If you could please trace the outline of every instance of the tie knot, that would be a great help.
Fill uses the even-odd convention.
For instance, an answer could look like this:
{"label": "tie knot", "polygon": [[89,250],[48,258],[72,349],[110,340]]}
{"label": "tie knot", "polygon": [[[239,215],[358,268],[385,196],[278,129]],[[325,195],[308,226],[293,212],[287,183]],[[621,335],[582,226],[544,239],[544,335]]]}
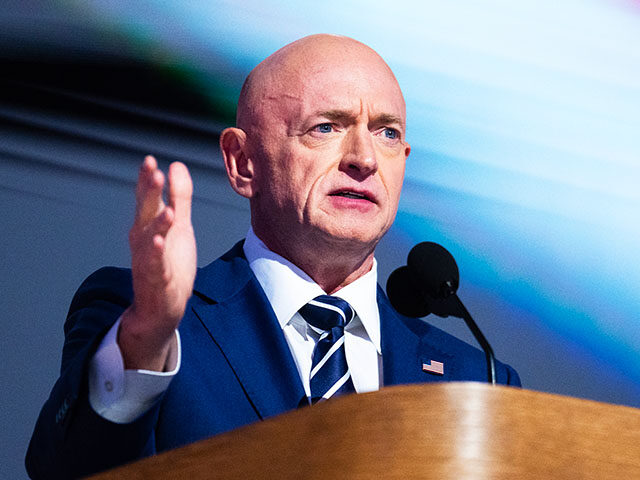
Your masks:
{"label": "tie knot", "polygon": [[330,330],[336,327],[344,327],[355,317],[355,312],[348,302],[340,298],[327,295],[320,295],[302,307],[299,311],[302,316],[311,326],[324,331]]}

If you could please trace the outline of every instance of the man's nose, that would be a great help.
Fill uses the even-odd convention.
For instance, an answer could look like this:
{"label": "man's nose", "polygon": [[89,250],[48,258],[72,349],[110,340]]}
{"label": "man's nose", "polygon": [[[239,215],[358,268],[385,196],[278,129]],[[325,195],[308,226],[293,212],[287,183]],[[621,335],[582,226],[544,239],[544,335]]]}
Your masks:
{"label": "man's nose", "polygon": [[352,175],[356,173],[365,177],[373,174],[377,171],[378,167],[374,142],[371,132],[364,126],[354,126],[348,133],[344,139],[343,148],[343,155],[340,167],[344,171]]}

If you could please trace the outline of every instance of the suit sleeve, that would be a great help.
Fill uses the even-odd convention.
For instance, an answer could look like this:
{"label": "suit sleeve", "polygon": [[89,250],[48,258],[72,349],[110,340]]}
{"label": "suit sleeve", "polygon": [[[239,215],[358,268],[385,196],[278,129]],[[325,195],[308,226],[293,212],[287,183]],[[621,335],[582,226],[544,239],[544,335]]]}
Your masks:
{"label": "suit sleeve", "polygon": [[94,273],[81,285],[72,302],[64,328],[65,336],[60,375],[40,413],[27,453],[26,467],[31,479],[68,479],[81,477],[150,455],[155,452],[154,440],[154,428],[158,415],[160,399],[147,411],[133,422],[126,424],[117,424],[100,417],[90,406],[88,396],[88,374],[89,364],[102,338],[129,305],[133,296],[130,271],[113,268],[104,268]]}

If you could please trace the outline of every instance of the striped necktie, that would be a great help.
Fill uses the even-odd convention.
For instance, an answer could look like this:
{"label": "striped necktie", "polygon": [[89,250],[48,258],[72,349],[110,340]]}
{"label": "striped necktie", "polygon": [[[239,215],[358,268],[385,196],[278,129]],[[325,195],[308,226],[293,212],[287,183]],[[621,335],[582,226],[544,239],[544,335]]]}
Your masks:
{"label": "striped necktie", "polygon": [[355,313],[349,303],[337,297],[326,295],[320,295],[301,308],[299,312],[313,330],[321,334],[313,352],[312,365],[310,377],[311,402],[316,403],[331,397],[355,391],[346,359],[344,344],[344,327],[354,318]]}

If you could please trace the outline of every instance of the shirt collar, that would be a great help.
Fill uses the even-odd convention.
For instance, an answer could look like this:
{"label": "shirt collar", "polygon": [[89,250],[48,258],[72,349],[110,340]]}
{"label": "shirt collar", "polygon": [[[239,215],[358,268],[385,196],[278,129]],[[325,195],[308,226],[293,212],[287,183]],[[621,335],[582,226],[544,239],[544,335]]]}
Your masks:
{"label": "shirt collar", "polygon": [[[268,249],[264,243],[257,237],[252,228],[250,228],[245,240],[243,248],[250,267],[264,291],[275,313],[281,327],[284,328],[301,307],[317,296],[326,294],[305,272],[284,258]],[[333,294],[347,301],[354,309],[367,334],[379,353],[381,352],[380,343],[380,323],[377,299],[377,263],[374,258],[371,270],[361,277]]]}

